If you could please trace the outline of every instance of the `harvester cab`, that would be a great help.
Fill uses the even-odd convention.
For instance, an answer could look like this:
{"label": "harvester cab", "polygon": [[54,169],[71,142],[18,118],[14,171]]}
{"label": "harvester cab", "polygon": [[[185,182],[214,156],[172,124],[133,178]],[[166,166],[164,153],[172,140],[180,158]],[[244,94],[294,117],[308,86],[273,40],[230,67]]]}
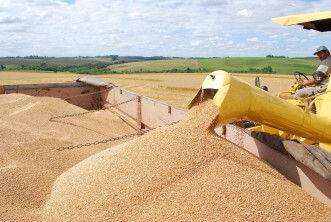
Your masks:
{"label": "harvester cab", "polygon": [[[313,13],[288,16],[273,18],[272,21],[280,24],[286,26],[295,25],[299,25],[308,30],[313,30],[323,32],[331,31],[331,11],[326,11],[324,12],[319,12]],[[297,71],[294,75],[296,82],[290,86],[290,92],[281,92],[277,95],[286,99],[290,102],[305,109],[309,110],[316,114],[321,114],[323,107],[327,107],[328,102],[323,103],[325,96],[331,88],[331,87],[327,86],[327,92],[320,93],[308,98],[306,98],[299,100],[295,99],[294,96],[295,92],[303,86],[299,86],[298,83],[299,81],[308,80],[305,74]],[[322,81],[322,79],[328,77],[323,73],[318,71],[313,74],[313,78],[318,81]]]}

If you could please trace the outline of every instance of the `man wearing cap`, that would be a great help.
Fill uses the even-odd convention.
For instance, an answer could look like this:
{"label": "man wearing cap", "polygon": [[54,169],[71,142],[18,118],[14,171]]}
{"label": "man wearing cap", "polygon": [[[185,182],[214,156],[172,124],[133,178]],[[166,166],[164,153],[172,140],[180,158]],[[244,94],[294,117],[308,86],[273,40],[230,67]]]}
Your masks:
{"label": "man wearing cap", "polygon": [[317,94],[326,90],[328,84],[329,78],[329,76],[331,72],[331,59],[330,52],[327,47],[323,46],[319,46],[314,54],[318,56],[319,60],[321,61],[317,69],[314,74],[314,78],[307,81],[299,81],[298,84],[300,86],[308,86],[315,85],[311,87],[305,87],[300,89],[296,91],[295,96],[296,99],[312,96]]}

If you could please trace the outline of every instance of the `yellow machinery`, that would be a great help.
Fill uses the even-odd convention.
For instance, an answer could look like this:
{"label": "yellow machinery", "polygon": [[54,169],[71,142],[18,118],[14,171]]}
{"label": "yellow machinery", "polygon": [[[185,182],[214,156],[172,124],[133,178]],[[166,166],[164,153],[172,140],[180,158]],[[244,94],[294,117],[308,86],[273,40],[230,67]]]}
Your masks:
{"label": "yellow machinery", "polygon": [[[324,148],[328,150],[331,143],[331,119],[325,116],[313,114],[308,110],[295,105],[288,101],[247,83],[239,79],[224,71],[219,70],[209,74],[202,84],[202,87],[195,100],[193,100],[189,107],[193,105],[199,97],[209,95],[213,96],[214,101],[220,110],[218,125],[222,125],[240,120],[248,120],[260,124],[258,127],[251,128],[251,130],[255,130],[267,132],[273,134],[278,134],[287,139],[302,137],[307,139],[313,143],[321,143],[325,144]],[[328,108],[330,109],[331,100],[324,99],[322,107],[327,107],[323,110],[326,114]],[[215,96],[212,90],[217,90]]]}
{"label": "yellow machinery", "polygon": [[[211,96],[220,110],[219,120],[218,124],[222,125],[238,121],[247,120],[258,124],[250,129],[251,130],[280,135],[283,139],[294,139],[319,146],[326,150],[331,151],[331,92],[331,83],[330,81],[326,92],[322,94],[315,96],[312,104],[316,104],[317,112],[316,114],[311,113],[306,98],[301,101],[293,99],[293,94],[297,88],[297,84],[290,87],[291,91],[286,93],[292,94],[292,99],[282,99],[284,92],[280,93],[276,96],[259,88],[244,82],[228,73],[220,70],[207,75],[198,94],[188,107],[190,107],[201,97]],[[331,31],[331,11],[326,12],[322,12],[276,18],[272,21],[286,25],[301,25],[306,29],[314,29],[320,31]]]}

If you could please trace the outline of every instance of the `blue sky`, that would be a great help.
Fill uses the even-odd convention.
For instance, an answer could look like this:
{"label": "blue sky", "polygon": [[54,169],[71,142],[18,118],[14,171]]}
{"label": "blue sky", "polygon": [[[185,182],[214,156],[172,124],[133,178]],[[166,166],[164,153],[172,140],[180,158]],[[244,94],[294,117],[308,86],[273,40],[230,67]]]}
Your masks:
{"label": "blue sky", "polygon": [[65,2],[67,2],[69,4],[74,4],[75,2],[75,0],[65,0]]}
{"label": "blue sky", "polygon": [[293,57],[302,56],[311,56],[318,45],[325,45],[331,48],[331,32],[322,33],[310,30],[303,30],[301,26],[294,26],[286,27],[272,22],[271,18],[281,16],[331,10],[330,0],[295,0],[291,1],[281,0],[270,0],[266,1],[256,0],[165,0],[161,1],[149,0],[8,0],[1,0],[0,9],[0,56],[23,56],[30,55],[53,56],[91,56],[115,54],[119,55],[201,57],[223,57],[227,56],[236,57],[264,57],[269,54]]}

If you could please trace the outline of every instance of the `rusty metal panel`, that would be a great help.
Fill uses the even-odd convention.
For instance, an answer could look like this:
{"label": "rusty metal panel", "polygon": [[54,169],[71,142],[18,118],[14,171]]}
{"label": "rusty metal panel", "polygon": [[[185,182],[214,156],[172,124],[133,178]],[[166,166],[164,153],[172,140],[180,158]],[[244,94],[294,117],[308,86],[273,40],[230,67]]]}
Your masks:
{"label": "rusty metal panel", "polygon": [[105,105],[110,111],[115,113],[129,125],[135,129],[137,130],[141,129],[141,125],[138,124],[138,114],[137,116],[138,110],[138,95],[134,93],[117,86],[116,87],[112,87],[108,92],[102,92],[101,94],[101,98]]}
{"label": "rusty metal panel", "polygon": [[103,94],[102,99],[107,101],[112,106],[111,110],[115,112],[119,115],[127,122],[131,125],[133,125],[137,128],[154,128],[162,126],[176,122],[184,118],[186,111],[152,99],[134,93],[119,87],[115,87],[107,94]]}
{"label": "rusty metal panel", "polygon": [[74,83],[58,83],[36,84],[30,84],[8,85],[2,85],[3,92],[4,94],[19,93],[34,96],[53,97],[60,98],[64,99],[70,103],[88,110],[96,109],[100,109],[103,105],[103,101],[101,100],[100,93],[95,92],[100,91],[100,87],[96,87],[87,85],[86,84],[73,82]]}
{"label": "rusty metal panel", "polygon": [[112,91],[113,91],[113,97],[110,103],[115,106],[116,109],[124,113],[132,118],[136,120],[137,118],[138,97],[138,95],[134,93],[119,87],[115,87]]}
{"label": "rusty metal panel", "polygon": [[142,118],[141,116],[142,123],[150,128],[155,128],[174,123],[179,121],[183,119],[185,116],[186,111],[182,109],[151,99],[146,97],[142,97],[141,100],[141,112]]}
{"label": "rusty metal panel", "polygon": [[116,86],[109,88],[92,86],[84,83],[76,82],[69,83],[57,83],[35,84],[2,85],[3,90],[5,94],[14,93],[20,93],[34,96],[55,97],[64,99],[70,103],[85,109],[90,110],[100,109],[104,107],[108,107],[112,111],[119,115],[123,120],[136,129],[155,128],[176,122],[184,118],[186,111],[152,99],[137,94]]}

